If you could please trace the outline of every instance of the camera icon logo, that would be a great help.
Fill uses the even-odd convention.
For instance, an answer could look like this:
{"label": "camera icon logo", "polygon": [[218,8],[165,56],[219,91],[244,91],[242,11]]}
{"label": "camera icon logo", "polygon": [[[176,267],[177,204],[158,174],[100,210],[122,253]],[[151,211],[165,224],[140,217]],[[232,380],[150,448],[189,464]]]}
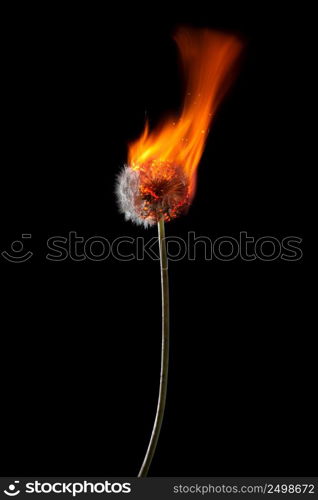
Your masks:
{"label": "camera icon logo", "polygon": [[14,481],[15,484],[13,484],[13,483],[8,486],[8,490],[10,491],[4,490],[4,492],[5,494],[12,497],[18,495],[20,492],[20,490],[16,489],[16,484],[18,484],[21,482],[19,481]]}

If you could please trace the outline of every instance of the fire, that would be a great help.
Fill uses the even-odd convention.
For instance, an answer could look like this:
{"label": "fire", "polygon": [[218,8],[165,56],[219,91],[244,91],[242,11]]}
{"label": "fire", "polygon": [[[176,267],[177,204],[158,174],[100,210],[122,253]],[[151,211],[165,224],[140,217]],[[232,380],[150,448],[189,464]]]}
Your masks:
{"label": "fire", "polygon": [[[232,80],[234,64],[242,48],[242,43],[234,36],[205,29],[197,29],[179,28],[174,36],[180,53],[185,79],[185,91],[183,107],[178,118],[171,116],[162,121],[154,130],[150,131],[147,123],[141,136],[129,145],[128,152],[129,173],[138,185],[139,197],[135,204],[137,208],[135,220],[139,218],[153,224],[162,216],[168,221],[186,211],[195,193],[197,168],[202,155],[212,119],[219,104]],[[138,174],[138,180],[133,173]]]}

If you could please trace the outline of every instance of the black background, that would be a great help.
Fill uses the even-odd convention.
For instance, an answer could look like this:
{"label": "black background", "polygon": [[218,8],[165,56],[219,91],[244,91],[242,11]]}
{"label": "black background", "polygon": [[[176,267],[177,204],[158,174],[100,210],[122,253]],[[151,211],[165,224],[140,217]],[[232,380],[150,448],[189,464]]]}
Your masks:
{"label": "black background", "polygon": [[[126,160],[127,142],[141,134],[146,113],[153,125],[166,111],[179,109],[181,83],[172,35],[175,26],[185,24],[229,30],[243,36],[246,46],[237,81],[217,112],[200,166],[196,196],[188,215],[167,225],[167,235],[185,236],[189,230],[212,238],[246,231],[253,236],[304,236],[309,165],[305,155],[307,94],[306,58],[308,13],[291,10],[290,6],[271,8],[196,3],[191,7],[157,4],[110,7],[16,7],[2,17],[5,30],[3,61],[3,160],[1,170],[2,251],[23,233],[32,233],[33,260],[24,264],[10,264],[1,259],[2,316],[1,357],[1,475],[136,476],[150,436],[156,403],[160,357],[160,286],[158,262],[117,262],[111,259],[101,262],[46,262],[46,238],[75,231],[81,236],[103,235],[111,240],[122,235],[155,237],[155,228],[147,232],[124,221],[116,208],[113,179]],[[314,416],[313,331],[305,321],[310,307],[306,287],[306,252],[301,262],[205,262],[200,254],[195,262],[171,263],[171,359],[167,412],[150,476],[201,476],[306,475],[313,473],[310,453],[313,448]]]}

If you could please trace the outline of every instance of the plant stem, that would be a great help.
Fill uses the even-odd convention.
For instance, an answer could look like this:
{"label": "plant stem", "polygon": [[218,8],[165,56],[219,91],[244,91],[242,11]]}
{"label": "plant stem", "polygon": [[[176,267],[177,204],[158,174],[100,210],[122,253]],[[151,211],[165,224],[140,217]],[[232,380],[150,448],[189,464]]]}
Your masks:
{"label": "plant stem", "polygon": [[168,376],[169,354],[169,287],[167,254],[166,249],[164,220],[162,217],[158,223],[158,235],[160,251],[161,288],[162,302],[162,336],[161,359],[161,366],[160,379],[159,394],[155,419],[150,441],[148,447],[143,463],[139,472],[138,477],[146,477],[154,455],[156,448],[160,432],[163,419],[166,401]]}

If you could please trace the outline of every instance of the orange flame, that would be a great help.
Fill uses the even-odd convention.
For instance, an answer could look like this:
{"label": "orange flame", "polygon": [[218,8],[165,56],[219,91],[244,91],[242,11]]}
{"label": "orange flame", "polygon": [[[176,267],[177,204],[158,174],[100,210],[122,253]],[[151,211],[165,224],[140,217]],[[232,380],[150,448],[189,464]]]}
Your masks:
{"label": "orange flame", "polygon": [[129,145],[128,156],[129,165],[133,169],[159,169],[158,174],[165,175],[162,171],[166,165],[181,168],[188,179],[189,187],[189,200],[193,198],[195,190],[197,168],[203,152],[210,124],[215,112],[231,81],[232,70],[243,44],[234,36],[212,31],[205,29],[196,29],[180,28],[176,33],[175,37],[180,53],[185,75],[185,95],[183,108],[179,118],[168,117],[151,132],[147,123],[141,137]]}

